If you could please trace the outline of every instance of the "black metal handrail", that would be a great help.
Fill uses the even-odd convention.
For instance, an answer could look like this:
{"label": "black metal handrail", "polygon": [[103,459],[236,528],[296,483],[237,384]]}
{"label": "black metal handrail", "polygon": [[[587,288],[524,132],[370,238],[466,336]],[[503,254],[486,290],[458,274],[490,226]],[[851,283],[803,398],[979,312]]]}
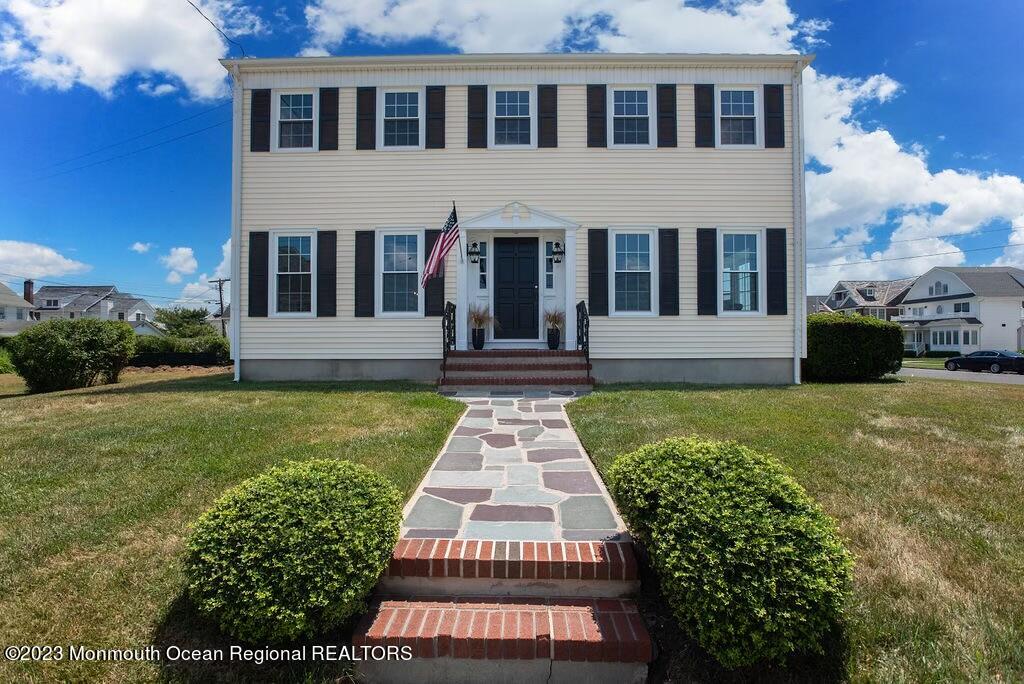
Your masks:
{"label": "black metal handrail", "polygon": [[445,302],[442,318],[443,352],[442,373],[442,377],[446,379],[446,371],[447,361],[450,352],[454,350],[456,345],[456,307],[451,301]]}
{"label": "black metal handrail", "polygon": [[576,343],[576,348],[584,353],[587,364],[587,377],[590,378],[590,348],[589,315],[585,301],[581,300],[576,306],[577,318]]}

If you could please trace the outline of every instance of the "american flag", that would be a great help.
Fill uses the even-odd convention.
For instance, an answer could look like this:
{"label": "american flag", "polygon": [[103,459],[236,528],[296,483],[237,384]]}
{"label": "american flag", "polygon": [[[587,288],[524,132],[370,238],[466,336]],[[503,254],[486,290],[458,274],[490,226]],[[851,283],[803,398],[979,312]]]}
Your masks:
{"label": "american flag", "polygon": [[453,201],[453,208],[426,261],[420,287],[425,288],[428,281],[439,274],[443,266],[444,259],[455,243],[459,241],[459,230],[457,212]]}

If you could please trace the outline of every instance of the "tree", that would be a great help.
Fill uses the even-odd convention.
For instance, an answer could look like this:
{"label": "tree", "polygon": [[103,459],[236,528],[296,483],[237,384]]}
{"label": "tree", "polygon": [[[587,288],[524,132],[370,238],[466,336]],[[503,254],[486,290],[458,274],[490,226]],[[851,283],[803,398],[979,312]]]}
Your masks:
{"label": "tree", "polygon": [[193,309],[182,307],[174,307],[169,309],[158,309],[155,317],[157,322],[163,325],[171,336],[191,338],[217,334],[216,330],[204,321],[210,313],[204,308]]}

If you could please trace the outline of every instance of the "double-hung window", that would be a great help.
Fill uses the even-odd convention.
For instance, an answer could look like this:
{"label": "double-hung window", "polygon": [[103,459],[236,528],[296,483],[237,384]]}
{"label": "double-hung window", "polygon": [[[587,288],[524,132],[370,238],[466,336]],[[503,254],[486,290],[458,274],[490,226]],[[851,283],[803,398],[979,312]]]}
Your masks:
{"label": "double-hung window", "polygon": [[382,118],[378,126],[380,133],[379,145],[383,148],[408,148],[417,149],[423,147],[422,125],[424,113],[421,92],[417,90],[384,90],[382,94],[382,102],[378,105]]}
{"label": "double-hung window", "polygon": [[611,283],[613,308],[614,313],[652,313],[656,280],[656,273],[652,268],[655,259],[653,251],[654,245],[653,231],[615,230],[610,233],[613,253],[614,276]]}
{"label": "double-hung window", "polygon": [[763,289],[761,285],[762,269],[760,263],[760,232],[742,232],[720,231],[720,273],[721,291],[720,312],[725,313],[758,313],[762,310],[761,299]]}
{"label": "double-hung window", "polygon": [[510,89],[494,88],[493,93],[491,131],[491,146],[496,147],[510,147],[531,148],[536,146],[536,119],[535,88],[522,88]]}
{"label": "double-hung window", "polygon": [[276,135],[274,136],[277,150],[315,150],[317,134],[315,123],[317,104],[313,92],[283,92],[277,94],[274,108]]}
{"label": "double-hung window", "polygon": [[653,138],[651,109],[653,97],[651,88],[626,88],[610,87],[609,92],[609,138],[612,147],[649,147]]}
{"label": "double-hung window", "polygon": [[954,304],[954,313],[970,313],[970,302],[958,302]]}
{"label": "double-hung window", "polygon": [[421,314],[422,299],[420,295],[420,287],[422,235],[420,231],[388,231],[380,234],[381,262],[380,312],[384,314],[405,315],[414,315]]}
{"label": "double-hung window", "polygon": [[758,101],[756,88],[722,87],[718,89],[718,146],[740,146],[753,147],[759,145],[758,122],[757,111]]}
{"label": "double-hung window", "polygon": [[315,266],[314,241],[312,232],[282,232],[274,233],[272,258],[274,262],[273,298],[275,315],[311,315],[313,311],[315,280],[313,276]]}

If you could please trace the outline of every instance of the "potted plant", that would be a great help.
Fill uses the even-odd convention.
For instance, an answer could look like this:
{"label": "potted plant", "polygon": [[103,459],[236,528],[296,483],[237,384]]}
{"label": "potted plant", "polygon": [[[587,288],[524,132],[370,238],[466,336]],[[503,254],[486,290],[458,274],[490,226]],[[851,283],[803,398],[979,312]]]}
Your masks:
{"label": "potted plant", "polygon": [[486,306],[478,305],[470,306],[468,314],[470,325],[472,332],[472,345],[475,350],[480,350],[484,347],[486,331],[487,326],[493,322],[493,318]]}
{"label": "potted plant", "polygon": [[557,350],[560,345],[560,334],[565,322],[565,315],[563,311],[556,310],[545,311],[544,318],[547,328],[547,336],[548,348],[551,350]]}

